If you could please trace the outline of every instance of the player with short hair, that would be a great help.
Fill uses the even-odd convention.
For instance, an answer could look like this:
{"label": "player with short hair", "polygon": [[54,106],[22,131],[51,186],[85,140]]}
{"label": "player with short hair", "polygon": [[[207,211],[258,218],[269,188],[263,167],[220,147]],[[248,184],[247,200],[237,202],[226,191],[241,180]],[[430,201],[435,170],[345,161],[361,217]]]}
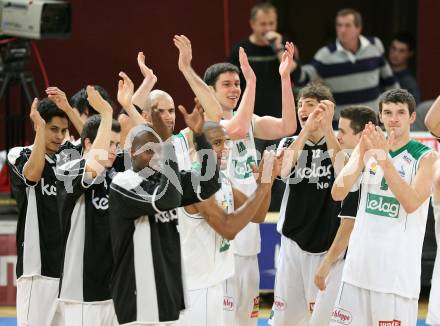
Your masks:
{"label": "player with short hair", "polygon": [[15,147],[8,152],[8,162],[11,172],[11,178],[12,192],[17,201],[19,211],[16,236],[17,254],[16,274],[17,278],[17,321],[19,325],[26,324],[41,326],[49,325],[53,320],[56,308],[56,301],[61,273],[62,249],[62,241],[60,221],[56,201],[56,179],[54,171],[59,157],[58,153],[61,148],[71,147],[70,143],[63,144],[69,127],[69,118],[75,114],[63,95],[59,94],[51,94],[52,98],[57,101],[58,106],[48,97],[39,102],[35,98],[32,104],[30,116],[36,133],[33,145],[26,147]]}
{"label": "player with short hair", "polygon": [[[339,212],[340,224],[335,237],[331,246],[325,255],[320,265],[315,274],[315,284],[319,289],[313,311],[310,321],[310,325],[328,325],[331,319],[331,316],[341,282],[342,272],[344,264],[346,251],[351,232],[353,228],[358,207],[359,191],[354,191],[349,193],[342,203],[340,214]],[[341,110],[340,114],[337,138],[341,146],[342,150],[351,152],[359,142],[364,128],[367,123],[371,122],[375,125],[378,125],[378,120],[377,113],[372,109],[366,106],[350,106]]]}
{"label": "player with short hair", "polygon": [[298,136],[285,138],[280,143],[279,148],[286,148],[281,176],[286,182],[286,188],[282,202],[277,230],[282,234],[280,251],[275,282],[274,302],[270,322],[274,326],[285,325],[308,325],[318,290],[314,283],[314,275],[323,259],[333,240],[339,225],[339,219],[340,203],[332,200],[330,191],[334,181],[336,157],[340,150],[340,146],[332,128],[332,120],[335,106],[332,94],[327,86],[312,83],[300,90],[298,105],[298,116],[302,129]]}
{"label": "player with short hair", "polygon": [[415,325],[417,320],[417,308],[420,289],[421,256],[430,196],[432,190],[433,166],[438,156],[430,148],[410,138],[410,126],[416,118],[414,97],[407,91],[402,89],[393,89],[382,94],[379,103],[380,119],[389,135],[387,140],[379,127],[368,124],[364,130],[359,144],[333,185],[332,195],[335,200],[342,200],[353,187],[360,188],[360,200],[354,228],[351,235],[339,293],[332,315],[331,325],[338,325],[342,322],[360,325]]}
{"label": "player with short hair", "polygon": [[113,305],[110,288],[110,279],[113,267],[113,259],[110,242],[108,191],[113,177],[117,171],[112,167],[117,157],[120,138],[120,126],[118,122],[112,119],[113,110],[110,104],[104,100],[95,88],[88,86],[87,91],[88,102],[99,114],[94,115],[86,120],[81,135],[81,157],[72,159],[57,169],[57,197],[62,225],[64,245],[64,258],[62,266],[62,276],[60,284],[58,312],[62,321],[59,325],[103,325],[118,325]]}
{"label": "player with short hair", "polygon": [[[276,171],[272,173],[277,165],[272,168],[275,153],[267,153],[260,165],[256,191],[248,198],[233,186],[223,171],[220,171],[221,188],[216,194],[205,201],[184,207],[179,222],[179,230],[181,237],[183,261],[185,265],[185,277],[188,290],[189,302],[189,310],[184,313],[179,321],[178,325],[201,325],[224,325],[223,319],[218,317],[223,315],[223,282],[234,274],[234,267],[233,240],[239,231],[245,227],[249,222],[260,223],[264,221],[270,202],[270,190],[273,179],[271,173],[276,175]],[[213,122],[207,122],[204,126],[204,131],[216,154],[218,167],[224,169],[228,149],[225,147],[226,135],[220,124]]]}
{"label": "player with short hair", "polygon": [[178,321],[180,313],[186,308],[181,260],[180,236],[177,229],[178,207],[190,205],[208,198],[219,190],[218,174],[212,149],[202,132],[203,122],[202,108],[196,108],[191,114],[187,114],[184,108],[180,107],[188,126],[193,130],[196,147],[200,156],[201,167],[200,172],[192,171],[179,171],[176,162],[175,151],[171,141],[171,130],[153,106],[153,126],[159,126],[159,133],[144,125],[135,126],[132,131],[131,152],[132,168],[115,176],[111,185],[109,199],[112,245],[115,262],[112,283],[112,293],[119,324],[124,325],[171,323]]}

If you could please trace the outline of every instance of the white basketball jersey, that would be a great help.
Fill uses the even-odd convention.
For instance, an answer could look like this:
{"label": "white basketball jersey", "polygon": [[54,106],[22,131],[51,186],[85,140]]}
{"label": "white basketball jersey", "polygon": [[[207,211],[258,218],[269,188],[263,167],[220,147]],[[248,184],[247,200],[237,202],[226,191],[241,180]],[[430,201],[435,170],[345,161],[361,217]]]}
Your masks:
{"label": "white basketball jersey", "polygon": [[[361,197],[355,224],[349,243],[347,257],[343,274],[343,281],[365,289],[385,293],[393,293],[408,298],[418,299],[420,290],[421,257],[429,204],[429,198],[414,212],[409,215],[391,191],[384,177],[383,171],[374,159],[370,159],[367,163],[362,177],[361,188]],[[420,160],[430,151],[428,147],[412,139],[402,148],[389,154],[394,166],[402,178],[409,184],[413,184]]]}
{"label": "white basketball jersey", "polygon": [[189,150],[189,146],[187,140],[185,136],[185,130],[183,130],[177,134],[172,136],[172,142],[176,152],[177,161],[179,169],[180,170],[190,170],[191,168],[191,162]]}
{"label": "white basketball jersey", "polygon": [[[229,158],[227,172],[229,178],[233,184],[233,186],[248,196],[252,195],[255,191],[257,187],[255,179],[253,175],[251,166],[254,164],[257,165],[257,157],[253,133],[253,124],[249,129],[249,130],[245,138],[233,141],[231,152]],[[260,252],[261,246],[260,230],[258,224],[250,222],[243,230],[238,233],[234,240],[234,249],[236,254],[243,256],[251,256],[256,255]]]}
{"label": "white basketball jersey", "polygon": [[[230,277],[234,274],[234,258],[233,251],[231,247],[232,243],[221,236],[212,228],[200,214],[189,214],[182,208],[179,223],[179,230],[181,239],[183,263],[185,267],[185,271],[186,283],[188,290],[194,290],[211,287],[220,283]],[[219,206],[223,208],[225,212],[230,213],[234,211],[234,205],[233,194],[231,184],[223,175],[221,189],[214,195]]]}

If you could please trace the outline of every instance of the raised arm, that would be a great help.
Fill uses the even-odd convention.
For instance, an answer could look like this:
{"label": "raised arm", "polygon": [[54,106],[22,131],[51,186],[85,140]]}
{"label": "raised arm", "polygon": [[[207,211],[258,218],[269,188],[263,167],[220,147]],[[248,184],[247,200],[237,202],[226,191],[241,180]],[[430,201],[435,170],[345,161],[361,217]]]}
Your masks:
{"label": "raised arm", "polygon": [[92,86],[87,86],[88,101],[93,108],[100,114],[101,118],[100,124],[97,133],[96,137],[87,155],[86,172],[89,172],[93,178],[94,177],[99,174],[105,169],[104,165],[108,158],[108,152],[110,144],[110,137],[111,131],[113,110],[110,104],[102,98],[98,91]]}
{"label": "raised arm", "polygon": [[45,163],[45,154],[46,150],[45,145],[46,142],[45,137],[45,121],[40,115],[37,109],[38,105],[38,100],[39,99],[35,98],[32,103],[31,107],[30,118],[33,123],[35,131],[36,132],[33,146],[31,154],[28,160],[25,164],[23,168],[23,176],[28,180],[32,182],[36,182],[40,181],[44,169]]}
{"label": "raised arm", "polygon": [[316,108],[309,116],[304,127],[299,134],[294,140],[286,149],[284,155],[280,176],[284,179],[290,175],[293,168],[296,164],[301,154],[304,147],[305,143],[310,135],[310,133],[319,128],[319,120],[322,113],[322,108]]}
{"label": "raised arm", "polygon": [[333,130],[332,123],[333,118],[335,109],[335,104],[328,100],[324,100],[319,103],[318,107],[322,109],[322,118],[320,121],[320,127],[323,131],[327,146],[327,150],[330,152],[330,156],[334,170],[338,172],[343,167],[336,167],[336,158],[338,154],[341,150],[341,147],[339,143]]}
{"label": "raised arm", "polygon": [[[206,201],[196,204],[197,210],[206,220],[209,225],[218,233],[228,240],[233,240],[238,232],[244,228],[251,220],[253,220],[260,207],[260,205],[271,188],[273,178],[266,180],[262,177],[255,192],[237,209],[236,209],[231,213],[225,213],[223,209],[217,205],[214,197],[211,197]],[[265,167],[266,161],[273,174],[273,167],[274,153],[265,152],[264,158],[260,164],[259,173],[262,173],[268,167]]]}
{"label": "raised arm", "polygon": [[148,102],[148,96],[150,92],[153,88],[157,81],[157,78],[152,69],[148,68],[145,63],[145,57],[143,52],[139,52],[137,58],[137,62],[140,70],[144,78],[141,84],[134,94],[132,99],[132,103],[139,107],[140,109],[145,110]]}
{"label": "raised arm", "polygon": [[238,108],[235,115],[229,120],[224,120],[222,124],[224,126],[227,133],[231,139],[241,139],[245,137],[250,127],[253,116],[255,102],[256,82],[256,76],[249,64],[247,56],[243,48],[240,46],[239,53],[240,68],[246,81],[246,87],[244,91]]}
{"label": "raised arm", "polygon": [[288,41],[286,44],[286,49],[283,54],[282,60],[279,67],[279,72],[281,77],[282,95],[282,118],[276,118],[269,116],[257,117],[255,123],[255,129],[254,133],[255,137],[263,139],[277,139],[288,136],[293,135],[297,128],[297,123],[295,106],[290,75],[291,70],[294,65],[293,57],[294,53],[294,45]]}
{"label": "raised arm", "polygon": [[331,192],[332,198],[336,201],[340,201],[344,200],[355,184],[360,178],[361,174],[365,167],[365,162],[367,158],[365,156],[370,146],[366,135],[369,128],[375,128],[370,122],[363,132],[359,143],[354,150],[349,159],[347,164],[342,168],[341,172],[337,175],[332,188]]}
{"label": "raised arm", "polygon": [[[408,214],[412,213],[418,209],[429,197],[431,195],[434,175],[433,168],[434,164],[438,157],[438,155],[434,152],[429,152],[420,160],[419,167],[413,183],[409,184],[401,177],[388,155],[383,159],[377,159],[378,164],[382,169],[384,173],[384,177],[391,191],[403,207]],[[368,136],[373,148],[378,149],[388,154],[393,138],[392,134],[387,141],[379,127],[377,129]]]}
{"label": "raised arm", "polygon": [[185,35],[175,35],[173,39],[174,45],[179,49],[179,57],[178,66],[195,95],[197,97],[205,111],[207,119],[212,121],[219,122],[223,115],[222,109],[214,94],[206,84],[196,73],[191,66],[192,54],[191,42]]}
{"label": "raised arm", "polygon": [[118,92],[117,97],[118,101],[124,110],[130,118],[134,126],[147,123],[142,116],[135,108],[132,101],[133,97],[134,85],[130,78],[123,72],[119,72],[119,77],[123,79],[120,79],[118,83]]}
{"label": "raised arm", "polygon": [[194,136],[193,142],[198,156],[198,160],[201,164],[200,172],[196,171],[185,171],[181,174],[183,191],[182,206],[189,205],[199,201],[205,200],[214,194],[220,189],[219,178],[219,173],[214,152],[211,146],[203,133],[204,116],[202,107],[197,105],[196,106],[191,114],[188,114],[185,108],[181,105],[178,107],[184,118],[185,122],[192,132]]}
{"label": "raised arm", "polygon": [[49,98],[56,104],[58,108],[65,112],[69,119],[72,123],[79,134],[81,134],[84,122],[80,117],[79,112],[71,107],[66,97],[66,95],[63,91],[56,87],[47,87],[46,92]]}
{"label": "raised arm", "polygon": [[436,205],[440,205],[440,159],[437,159],[437,160],[434,166],[434,176],[433,195],[433,204]]}
{"label": "raised arm", "polygon": [[434,135],[438,137],[440,137],[440,96],[439,96],[432,105],[429,110],[425,117],[425,124],[428,130]]}
{"label": "raised arm", "polygon": [[[260,204],[256,213],[254,217],[250,222],[257,223],[263,223],[265,219],[270,205],[271,199],[271,191],[268,191],[266,195]],[[237,189],[233,189],[234,193],[234,200],[235,208],[239,208],[240,206],[244,204],[247,199],[246,195],[245,195]],[[284,154],[284,150],[274,159],[273,178],[279,175],[281,168]],[[260,183],[260,179],[262,174],[257,172],[255,165],[253,166],[254,176],[256,173],[257,177],[256,180],[258,185]],[[271,181],[273,184],[274,178]]]}

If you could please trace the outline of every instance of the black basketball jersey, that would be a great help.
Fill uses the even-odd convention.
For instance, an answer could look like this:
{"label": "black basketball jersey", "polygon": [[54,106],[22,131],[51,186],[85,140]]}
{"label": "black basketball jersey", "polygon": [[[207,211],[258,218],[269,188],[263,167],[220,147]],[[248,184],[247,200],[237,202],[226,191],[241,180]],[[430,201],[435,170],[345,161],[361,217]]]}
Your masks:
{"label": "black basketball jersey", "polygon": [[109,207],[108,196],[110,184],[116,172],[113,168],[106,170],[94,179],[89,179],[85,170],[86,160],[85,158],[68,162],[57,169],[57,193],[58,205],[62,222],[64,246],[64,250],[59,298],[68,301],[89,302],[111,300],[110,282],[113,265],[113,256],[111,248],[109,218]]}
{"label": "black basketball jersey", "polygon": [[[327,145],[323,137],[317,144],[307,140],[296,164],[293,168],[289,177],[286,181],[286,186],[280,210],[280,218],[277,229],[280,233],[296,242],[302,250],[313,253],[319,253],[327,251],[331,245],[339,225],[338,215],[342,204],[333,200],[331,196],[331,191],[335,178],[334,171],[330,157],[327,152]],[[288,147],[296,138],[288,137],[283,139],[280,143],[279,148]]]}
{"label": "black basketball jersey", "polygon": [[[170,322],[178,320],[181,310],[185,309],[184,293],[182,277],[180,237],[178,231],[178,207],[192,204],[216,194],[220,187],[217,168],[211,180],[201,181],[200,174],[194,171],[179,171],[175,165],[173,169],[180,180],[181,192],[177,191],[173,185],[164,175],[158,174],[146,179],[131,170],[116,174],[110,187],[109,203],[110,207],[110,227],[115,264],[112,282],[112,294],[119,323],[149,323]],[[197,140],[198,148],[210,148],[204,137]],[[208,161],[203,159],[201,170],[206,172]]]}
{"label": "black basketball jersey", "polygon": [[[55,171],[59,155],[49,156],[45,154],[45,164],[41,178],[38,182],[32,182],[26,179],[23,173],[23,168],[28,161],[32,152],[32,146],[27,147],[15,147],[8,152],[8,162],[11,172],[11,181],[12,193],[16,200],[19,212],[18,217],[16,237],[17,253],[16,277],[40,275],[48,277],[59,278],[61,274],[62,246],[62,239],[60,221],[58,213],[56,197],[56,180]],[[62,145],[61,150],[74,147],[69,141]]]}

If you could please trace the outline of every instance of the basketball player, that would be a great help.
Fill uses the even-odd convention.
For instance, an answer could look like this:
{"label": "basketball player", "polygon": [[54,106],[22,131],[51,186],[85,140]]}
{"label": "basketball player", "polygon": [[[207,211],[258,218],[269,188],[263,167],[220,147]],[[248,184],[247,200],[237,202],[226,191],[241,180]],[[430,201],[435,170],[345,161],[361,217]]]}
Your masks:
{"label": "basketball player", "polygon": [[62,249],[62,241],[60,221],[56,200],[56,184],[55,169],[58,158],[57,154],[61,148],[70,148],[70,143],[63,144],[68,130],[69,122],[68,117],[75,114],[67,102],[60,99],[59,103],[68,104],[57,106],[51,99],[45,98],[39,102],[35,98],[32,104],[30,116],[36,133],[33,145],[28,147],[14,147],[8,154],[8,161],[11,172],[11,182],[13,195],[16,199],[19,210],[17,228],[17,265],[16,269],[17,283],[17,325],[44,326],[50,325],[53,320],[56,308],[56,301],[61,273]]}
{"label": "basketball player", "polygon": [[[186,282],[189,292],[189,311],[185,312],[179,321],[179,326],[213,325],[224,325],[223,319],[218,317],[223,315],[223,282],[234,274],[234,267],[233,240],[239,231],[245,227],[250,221],[257,223],[264,221],[270,202],[270,190],[273,179],[270,175],[272,171],[270,164],[274,163],[274,154],[268,152],[260,165],[258,177],[258,186],[255,192],[248,198],[238,190],[233,187],[223,171],[220,170],[221,188],[216,194],[205,201],[184,207],[179,222],[179,228],[181,236],[183,261],[185,265]],[[225,145],[226,136],[222,126],[214,122],[207,122],[203,129],[217,156],[218,168],[222,167],[222,159],[227,161]],[[264,170],[266,164],[270,167]],[[264,176],[263,171],[270,176]],[[276,169],[272,174],[276,176]]]}
{"label": "basketball player", "polygon": [[[346,251],[358,208],[359,191],[357,190],[349,193],[342,203],[341,212],[339,212],[340,224],[335,237],[331,246],[325,255],[315,275],[315,284],[319,289],[310,322],[310,325],[327,325],[329,324],[341,281]],[[363,129],[368,122],[372,122],[376,126],[378,123],[378,118],[376,112],[372,109],[366,106],[351,106],[342,109],[340,113],[338,132],[337,137],[342,149],[351,152],[359,142]]]}
{"label": "basketball player", "polygon": [[433,168],[437,155],[426,146],[410,138],[410,126],[416,118],[415,101],[412,95],[403,89],[393,89],[381,95],[379,103],[380,119],[383,123],[388,136],[387,140],[381,130],[370,123],[366,126],[358,146],[347,164],[337,178],[331,194],[335,200],[342,200],[358,181],[360,185],[360,202],[353,231],[351,235],[339,293],[332,316],[331,325],[340,325],[341,322],[359,325],[415,325],[417,321],[422,246],[424,237],[430,195],[432,190]]}

